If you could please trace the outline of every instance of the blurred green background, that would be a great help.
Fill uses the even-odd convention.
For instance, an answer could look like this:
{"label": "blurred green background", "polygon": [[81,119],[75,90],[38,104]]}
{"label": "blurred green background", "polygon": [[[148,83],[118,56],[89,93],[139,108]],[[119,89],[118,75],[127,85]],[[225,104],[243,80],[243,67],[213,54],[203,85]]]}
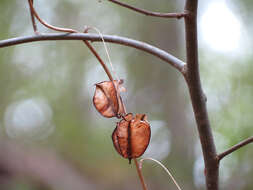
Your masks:
{"label": "blurred green background", "polygon": [[[137,174],[133,164],[129,165],[127,160],[120,157],[114,149],[111,140],[111,134],[118,120],[102,118],[92,105],[92,97],[95,89],[94,84],[108,78],[97,61],[80,41],[52,41],[31,43],[0,49],[0,138],[11,139],[28,147],[41,147],[55,151],[63,159],[68,161],[81,173],[88,184],[96,184],[100,189],[117,190],[141,189]],[[253,134],[253,94],[252,13],[253,1],[211,0],[201,0],[199,4],[199,46],[201,75],[211,121],[218,152],[222,151]],[[113,44],[107,44],[116,73],[124,82],[127,92],[122,94],[128,112],[147,114],[152,127],[152,136],[151,143],[143,157],[151,157],[162,161],[171,171],[183,189],[205,189],[203,161],[195,122],[185,82],[180,74],[165,62],[138,50]],[[45,0],[35,2],[35,6],[40,16],[53,25],[71,28],[82,31],[85,25],[93,26],[99,29],[102,33],[122,36],[144,41],[167,51],[185,61],[184,20],[147,17],[117,6],[106,1],[91,0]],[[253,175],[252,160],[253,153],[252,144],[227,157],[221,162],[220,177],[221,189],[242,190],[253,190],[252,179]],[[0,40],[19,36],[32,35],[33,33],[27,1],[13,0],[0,0]],[[143,168],[144,175],[149,189],[176,189],[162,168],[149,161],[145,161]],[[184,1],[149,0],[136,2],[127,0],[126,3],[150,10],[162,12],[181,12],[184,8]],[[0,182],[0,189],[20,190],[55,189],[50,187],[45,187],[25,176],[11,178],[6,182]],[[107,58],[102,43],[92,43],[106,62]],[[38,23],[39,32],[52,32],[42,26]],[[47,163],[41,161],[41,165],[48,168]]]}

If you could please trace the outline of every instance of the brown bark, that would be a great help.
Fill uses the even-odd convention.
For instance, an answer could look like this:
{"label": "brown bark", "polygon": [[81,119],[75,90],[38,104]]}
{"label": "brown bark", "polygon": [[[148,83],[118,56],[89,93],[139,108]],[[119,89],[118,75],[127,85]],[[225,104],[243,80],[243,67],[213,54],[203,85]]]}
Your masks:
{"label": "brown bark", "polygon": [[206,98],[202,90],[199,70],[198,55],[197,25],[197,16],[198,0],[186,0],[185,10],[190,14],[185,18],[185,26],[186,44],[187,64],[186,79],[188,86],[195,118],[199,134],[205,165],[206,185],[208,190],[218,190],[219,163],[217,159],[217,156],[211,128],[208,116],[206,105]]}

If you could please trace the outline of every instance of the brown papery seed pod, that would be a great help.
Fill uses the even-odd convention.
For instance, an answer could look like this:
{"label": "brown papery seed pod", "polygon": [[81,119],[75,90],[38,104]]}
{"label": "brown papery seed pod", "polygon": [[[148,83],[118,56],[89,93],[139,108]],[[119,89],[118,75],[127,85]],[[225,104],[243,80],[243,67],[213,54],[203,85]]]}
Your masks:
{"label": "brown papery seed pod", "polygon": [[129,113],[118,123],[112,135],[112,138],[114,146],[116,150],[119,154],[125,158],[129,159],[129,162],[131,162],[131,159],[140,157],[145,151],[150,141],[151,132],[149,122],[148,124],[147,118],[145,114],[137,114],[134,118],[131,113]]}
{"label": "brown papery seed pod", "polygon": [[120,87],[121,83],[122,85],[122,80],[114,80],[113,82],[111,81],[107,81],[101,82],[96,84],[96,88],[95,93],[93,99],[93,103],[98,112],[105,117],[109,118],[114,117],[118,117],[122,114],[124,114],[125,110],[121,97],[119,93],[122,91]]}

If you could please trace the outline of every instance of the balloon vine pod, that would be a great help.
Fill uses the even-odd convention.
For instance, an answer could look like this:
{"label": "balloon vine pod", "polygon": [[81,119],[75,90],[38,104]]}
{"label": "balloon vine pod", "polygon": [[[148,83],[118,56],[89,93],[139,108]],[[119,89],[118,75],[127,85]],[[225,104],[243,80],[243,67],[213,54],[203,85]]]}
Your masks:
{"label": "balloon vine pod", "polygon": [[122,88],[123,80],[115,80],[111,81],[104,81],[96,84],[96,88],[93,99],[93,103],[97,111],[103,116],[108,118],[115,117],[121,120],[117,123],[115,128],[112,134],[112,140],[115,148],[118,153],[123,157],[128,159],[130,164],[132,158],[137,158],[142,156],[149,144],[151,135],[150,125],[145,114],[136,114],[135,116],[131,113],[126,114],[125,107],[119,92],[125,91],[125,89],[123,86]]}

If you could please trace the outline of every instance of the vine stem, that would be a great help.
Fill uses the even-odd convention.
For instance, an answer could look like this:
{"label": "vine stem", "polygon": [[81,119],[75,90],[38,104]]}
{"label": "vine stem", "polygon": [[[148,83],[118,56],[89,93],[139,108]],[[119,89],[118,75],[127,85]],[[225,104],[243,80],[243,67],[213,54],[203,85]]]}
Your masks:
{"label": "vine stem", "polygon": [[34,9],[32,0],[28,0],[31,12],[31,14],[35,16],[41,24],[48,28],[49,28],[56,31],[63,32],[74,33],[78,33],[77,31],[72,29],[66,28],[56,27],[52,25],[49,24],[39,17],[39,16],[35,9]]}
{"label": "vine stem", "polygon": [[[37,26],[35,20],[34,15],[32,9],[32,7],[30,5],[30,0],[28,0],[29,5],[30,9],[31,20],[32,22],[33,27],[35,34],[38,34]],[[31,4],[33,4],[33,0],[31,0]]]}
{"label": "vine stem", "polygon": [[113,73],[117,81],[118,79],[119,81],[119,78],[117,74],[118,73],[116,73],[111,60],[108,49],[105,42],[103,35],[100,31],[100,30],[95,27],[90,27],[90,26],[86,28],[84,32],[84,33],[88,33],[89,30],[92,29],[96,31],[98,33],[102,40],[104,47],[108,60],[109,63],[111,67]]}
{"label": "vine stem", "polygon": [[141,168],[139,164],[139,163],[136,158],[132,159],[134,160],[136,168],[140,181],[142,185],[143,190],[147,190],[147,187],[145,183],[144,178],[142,174]]}
{"label": "vine stem", "polygon": [[[133,158],[136,168],[138,174],[142,187],[143,190],[148,190],[147,187],[147,185],[145,183],[141,168],[141,166],[136,158]],[[126,109],[124,109],[124,115],[126,115]],[[123,107],[125,107],[124,103],[122,101]]]}
{"label": "vine stem", "polygon": [[[32,18],[33,28],[35,23],[34,19],[34,15],[38,20],[38,21],[46,27],[53,30],[62,32],[75,33],[80,33],[77,30],[66,28],[57,27],[49,24],[42,19],[40,17],[36,11],[33,6],[33,0],[28,0],[30,8],[31,16]],[[102,59],[96,51],[88,41],[84,40],[83,41],[93,54],[98,60],[101,65],[105,71],[108,77],[112,82],[113,80],[113,78],[109,70],[106,65],[103,61]],[[36,34],[37,32],[36,24],[34,30]],[[85,31],[86,32],[87,28]]]}
{"label": "vine stem", "polygon": [[[31,12],[32,20],[33,23],[35,23],[34,20],[34,15],[39,21],[39,22],[48,28],[50,28],[50,29],[62,32],[77,33],[79,32],[77,31],[72,29],[56,27],[47,23],[42,19],[39,16],[35,10],[33,6],[33,0],[28,0]],[[96,51],[92,46],[87,40],[82,40],[90,50],[97,59],[102,66],[110,80],[113,83],[115,90],[119,93],[117,89],[114,84],[113,80],[114,80],[109,70],[106,65],[103,61],[102,59]],[[141,183],[143,188],[143,190],[147,190],[147,187],[144,181],[144,179],[138,162],[136,158],[134,158],[134,160],[136,167],[137,172]],[[111,65],[110,57],[107,51],[104,40],[103,36],[98,32],[104,44],[108,58]],[[84,32],[84,33],[88,32],[89,28],[90,27],[87,27]],[[123,102],[122,102],[124,109],[125,115],[126,113],[125,106]],[[35,28],[34,31],[36,32]]]}
{"label": "vine stem", "polygon": [[113,81],[114,80],[108,68],[101,58],[96,51],[88,41],[84,40],[83,41],[93,54],[98,60],[105,71],[107,75],[110,80],[111,81]]}
{"label": "vine stem", "polygon": [[[186,64],[182,61],[166,52],[160,49],[145,43],[130,39],[126,40],[122,39],[123,38],[120,39],[116,36],[111,36],[110,40],[106,40],[106,36],[103,35],[103,40],[100,35],[100,40],[111,42],[118,43],[123,45],[135,47],[135,48],[140,49],[158,57],[170,64],[178,70],[184,75],[186,74]],[[56,27],[52,25],[49,24],[39,17],[38,13],[36,11],[33,6],[33,0],[28,0],[29,5],[33,24],[35,24],[35,29],[36,27],[35,33],[39,35],[37,31],[36,24],[34,19],[34,15],[36,17],[41,24],[50,29],[61,32],[74,33],[80,33],[77,31],[72,29],[66,28]],[[1,44],[0,42],[0,47],[5,47]],[[115,39],[116,38],[117,38],[119,39]],[[11,44],[14,45],[16,44]]]}
{"label": "vine stem", "polygon": [[178,190],[182,190],[180,186],[179,186],[177,182],[171,173],[168,168],[167,168],[159,161],[155,159],[151,158],[144,158],[142,159],[141,159],[139,163],[140,163],[140,166],[138,167],[142,168],[143,162],[143,161],[148,160],[154,161],[156,163],[162,167],[166,172],[172,180],[176,186]]}

